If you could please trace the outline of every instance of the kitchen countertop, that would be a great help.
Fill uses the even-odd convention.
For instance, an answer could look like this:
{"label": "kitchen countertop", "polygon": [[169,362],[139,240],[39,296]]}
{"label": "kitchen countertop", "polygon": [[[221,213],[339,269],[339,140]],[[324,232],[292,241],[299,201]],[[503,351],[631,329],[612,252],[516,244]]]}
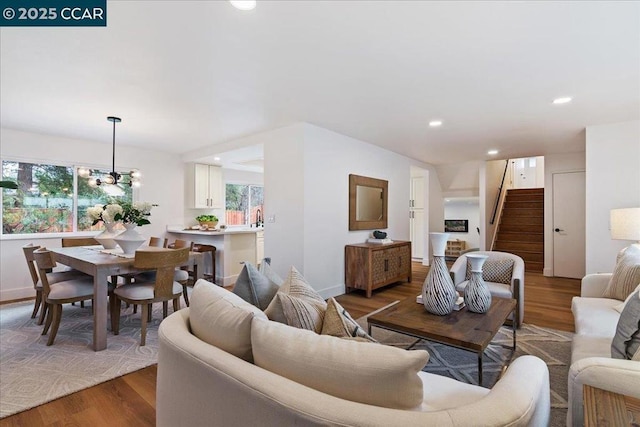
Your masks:
{"label": "kitchen countertop", "polygon": [[174,233],[197,235],[203,236],[212,235],[243,234],[256,233],[265,229],[262,227],[257,228],[239,227],[231,227],[224,230],[199,230],[187,229],[183,226],[167,226],[167,232]]}

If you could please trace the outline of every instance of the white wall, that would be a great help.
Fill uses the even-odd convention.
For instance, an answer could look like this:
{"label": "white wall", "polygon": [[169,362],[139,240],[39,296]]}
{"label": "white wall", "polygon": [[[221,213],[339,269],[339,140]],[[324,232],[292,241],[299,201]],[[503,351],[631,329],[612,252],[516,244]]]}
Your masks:
{"label": "white wall", "polygon": [[552,276],[553,272],[553,261],[554,257],[553,244],[554,235],[553,228],[553,180],[552,178],[554,173],[581,171],[585,170],[585,152],[578,152],[576,153],[569,153],[546,155],[544,162],[544,229],[544,265],[543,274],[546,276]]}
{"label": "white wall", "polygon": [[437,173],[442,191],[444,197],[474,197],[479,195],[480,182],[479,173],[483,162],[479,161],[470,161],[461,163],[434,166]]}
{"label": "white wall", "polygon": [[264,142],[265,164],[265,217],[276,214],[276,223],[265,222],[265,256],[272,256],[272,265],[279,274],[286,275],[290,265],[296,266],[317,291],[326,297],[342,294],[344,290],[344,248],[346,244],[365,242],[372,231],[348,231],[348,174],[356,174],[389,181],[387,234],[394,240],[409,240],[409,224],[408,211],[410,166],[414,164],[425,169],[432,167],[364,142],[309,124],[299,124],[290,127],[277,138],[270,136],[271,142]]}
{"label": "white wall", "polygon": [[[146,237],[164,235],[166,225],[182,222],[184,205],[183,194],[183,164],[179,157],[172,154],[123,146],[116,144],[116,168],[121,169],[138,168],[142,173],[142,186],[134,194],[136,200],[148,201],[160,205],[152,209],[151,224],[138,229]],[[0,132],[0,157],[4,160],[17,160],[68,165],[100,166],[107,169],[111,169],[111,144],[107,142],[98,142],[63,138],[2,128]],[[0,301],[26,297],[35,295],[21,247],[30,242],[51,247],[60,247],[60,238],[43,238],[3,236],[0,242]]]}
{"label": "white wall", "polygon": [[628,122],[587,127],[586,132],[586,273],[611,272],[614,266],[617,252],[632,242],[612,240],[610,236],[609,215],[612,208],[640,207],[640,120]]}
{"label": "white wall", "polygon": [[471,200],[465,199],[463,200],[450,200],[449,202],[445,202],[444,211],[445,219],[467,219],[469,222],[469,233],[451,233],[449,240],[454,240],[456,239],[466,241],[466,245],[467,249],[472,248],[479,248],[480,242],[480,237],[476,227],[480,227],[480,217],[479,200]]}
{"label": "white wall", "polygon": [[490,224],[491,218],[495,207],[496,199],[504,173],[505,167],[505,160],[486,161],[480,168],[480,176],[479,180],[480,184],[479,194],[480,232],[479,246],[480,250],[490,250],[495,230],[498,224],[497,219],[494,224]]}

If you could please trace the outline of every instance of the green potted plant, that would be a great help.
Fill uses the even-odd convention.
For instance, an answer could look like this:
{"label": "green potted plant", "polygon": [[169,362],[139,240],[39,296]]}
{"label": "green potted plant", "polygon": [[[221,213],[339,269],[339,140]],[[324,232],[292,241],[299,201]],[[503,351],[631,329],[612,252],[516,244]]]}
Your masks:
{"label": "green potted plant", "polygon": [[206,226],[208,228],[215,228],[218,223],[218,219],[217,216],[213,215],[200,215],[196,217],[196,219],[202,227]]}

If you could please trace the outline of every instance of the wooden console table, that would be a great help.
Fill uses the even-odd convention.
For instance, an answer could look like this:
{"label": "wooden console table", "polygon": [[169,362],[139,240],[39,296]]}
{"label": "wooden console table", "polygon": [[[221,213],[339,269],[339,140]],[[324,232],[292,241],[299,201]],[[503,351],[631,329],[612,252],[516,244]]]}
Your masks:
{"label": "wooden console table", "polygon": [[411,241],[394,241],[393,243],[385,244],[364,243],[345,246],[345,284],[347,293],[355,289],[365,290],[367,298],[371,298],[372,290],[393,283],[406,280],[410,282],[412,277],[411,264]]}
{"label": "wooden console table", "polygon": [[635,426],[640,425],[640,399],[634,398],[598,388],[585,384],[583,390],[584,416],[584,423],[585,427],[622,426]]}

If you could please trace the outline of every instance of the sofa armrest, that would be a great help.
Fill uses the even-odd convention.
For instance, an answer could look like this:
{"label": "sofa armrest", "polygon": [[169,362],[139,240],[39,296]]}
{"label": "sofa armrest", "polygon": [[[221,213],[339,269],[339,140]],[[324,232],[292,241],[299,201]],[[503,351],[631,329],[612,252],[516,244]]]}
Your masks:
{"label": "sofa armrest", "polygon": [[605,390],[633,397],[640,398],[640,362],[636,361],[601,357],[589,357],[575,362],[571,365],[568,377],[568,389],[569,405],[567,419],[567,426],[582,426],[584,422],[583,393],[583,386],[587,384]]}
{"label": "sofa armrest", "polygon": [[450,274],[451,274],[454,285],[457,285],[465,280],[466,274],[467,260],[466,256],[462,255],[456,259],[450,270]]}
{"label": "sofa armrest", "polygon": [[591,274],[587,275],[582,279],[581,284],[581,297],[594,297],[598,298],[602,296],[611,278],[612,273],[599,273],[595,274]]}

